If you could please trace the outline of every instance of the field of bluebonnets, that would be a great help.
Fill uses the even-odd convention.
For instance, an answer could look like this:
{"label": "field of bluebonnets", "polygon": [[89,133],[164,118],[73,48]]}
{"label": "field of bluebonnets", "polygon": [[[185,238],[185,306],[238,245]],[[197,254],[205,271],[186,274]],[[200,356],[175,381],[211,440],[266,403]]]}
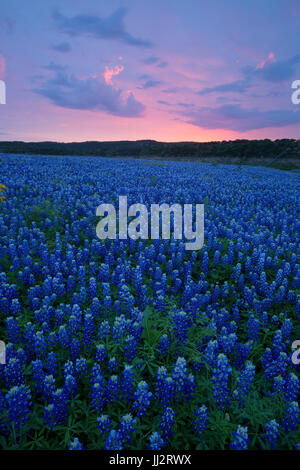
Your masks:
{"label": "field of bluebonnets", "polygon": [[[292,362],[292,341],[300,339],[299,260],[298,177],[291,173],[263,168],[193,163],[69,157],[39,157],[2,155],[0,181],[8,187],[6,198],[0,205],[0,339],[6,343],[6,363],[0,370],[0,447],[4,449],[212,449],[296,449],[300,447],[299,374]],[[117,203],[119,195],[128,195],[128,203],[205,203],[205,244],[200,251],[186,251],[183,241],[173,240],[99,240],[96,235],[96,207],[102,203]]]}

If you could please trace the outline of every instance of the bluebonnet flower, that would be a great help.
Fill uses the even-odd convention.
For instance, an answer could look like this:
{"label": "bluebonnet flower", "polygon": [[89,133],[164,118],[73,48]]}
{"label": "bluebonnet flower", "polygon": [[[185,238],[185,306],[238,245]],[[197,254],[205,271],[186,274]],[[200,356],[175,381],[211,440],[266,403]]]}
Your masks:
{"label": "bluebonnet flower", "polygon": [[279,376],[274,377],[273,381],[273,385],[272,387],[274,396],[275,395],[279,395],[283,393],[284,393],[285,387],[285,381],[283,377],[279,375]]}
{"label": "bluebonnet flower", "polygon": [[101,304],[98,298],[95,296],[92,301],[91,305],[91,309],[93,317],[96,318],[101,316]]}
{"label": "bluebonnet flower", "polygon": [[214,252],[213,263],[213,264],[218,265],[220,260],[220,252],[221,251],[217,250]]}
{"label": "bluebonnet flower", "polygon": [[86,271],[84,266],[80,266],[78,272],[78,284],[83,287],[85,286],[86,276]]}
{"label": "bluebonnet flower", "polygon": [[[234,351],[237,341],[237,337],[236,333],[232,333],[230,334],[223,334],[225,335],[219,337],[218,342],[219,346],[220,345],[219,349],[223,351],[226,354],[230,354]],[[224,329],[226,330],[225,326],[224,328],[223,326],[222,330]]]}
{"label": "bluebonnet flower", "polygon": [[171,321],[172,321],[175,334],[175,336],[178,342],[183,345],[186,342],[188,329],[190,325],[190,321],[188,316],[186,312],[182,311],[176,311],[171,317]]}
{"label": "bluebonnet flower", "polygon": [[103,408],[105,401],[105,384],[104,380],[102,376],[98,376],[96,381],[92,384],[91,399],[91,408],[95,408],[97,411],[101,412]]}
{"label": "bluebonnet flower", "polygon": [[288,358],[286,353],[285,352],[281,352],[277,358],[268,363],[265,359],[264,357],[263,359],[263,363],[265,366],[264,375],[269,379],[277,375],[285,375],[286,370],[288,362]]}
{"label": "bluebonnet flower", "polygon": [[0,305],[1,311],[7,315],[10,313],[10,307],[8,299],[6,297],[2,296],[0,299]]}
{"label": "bluebonnet flower", "polygon": [[19,360],[21,364],[26,364],[27,360],[27,356],[23,348],[19,347],[17,350],[12,352],[11,356],[10,357],[9,346],[12,344],[8,342],[6,352],[7,360],[9,360],[13,357],[14,357]]}
{"label": "bluebonnet flower", "polygon": [[281,332],[283,340],[285,340],[289,339],[293,328],[293,324],[291,320],[288,318],[287,317],[284,321],[283,326],[282,324]]}
{"label": "bluebonnet flower", "polygon": [[124,315],[123,315],[116,317],[114,322],[112,331],[113,339],[115,343],[119,343],[123,335],[127,332],[128,324],[128,323]]}
{"label": "bluebonnet flower", "polygon": [[265,433],[263,437],[263,438],[271,451],[272,450],[276,449],[279,435],[279,425],[275,419],[271,420],[269,420],[264,427],[265,429]]}
{"label": "bluebonnet flower", "polygon": [[284,393],[286,400],[290,402],[296,402],[298,398],[300,386],[299,382],[299,378],[293,373],[290,373],[287,377],[286,379]]}
{"label": "bluebonnet flower", "polygon": [[133,309],[134,305],[134,299],[132,295],[130,293],[129,287],[126,285],[122,285],[118,293],[118,300],[120,301],[120,305],[123,312],[128,313]]}
{"label": "bluebonnet flower", "polygon": [[99,380],[99,376],[101,379],[102,375],[102,370],[100,365],[96,362],[95,362],[91,370],[90,375],[90,381],[92,384]]}
{"label": "bluebonnet flower", "polygon": [[300,412],[298,403],[294,401],[288,404],[285,410],[285,415],[283,419],[282,420],[282,426],[285,431],[286,432],[290,432],[296,430],[300,422]]}
{"label": "bluebonnet flower", "polygon": [[52,402],[44,408],[44,414],[43,416],[45,425],[49,426],[51,430],[52,429],[59,424],[65,424],[68,414],[68,400],[66,395],[63,389],[56,389],[52,395]]}
{"label": "bluebonnet flower", "polygon": [[35,383],[35,387],[40,393],[43,389],[45,376],[46,375],[43,369],[43,364],[41,360],[35,360],[37,361],[32,361],[32,376],[33,380]]}
{"label": "bluebonnet flower", "polygon": [[100,345],[96,345],[95,360],[100,363],[104,362],[107,356],[105,346],[104,344],[98,344]]}
{"label": "bluebonnet flower", "polygon": [[184,388],[184,396],[187,402],[189,402],[193,397],[195,392],[196,386],[195,378],[193,374],[191,373],[189,373],[186,378]]}
{"label": "bluebonnet flower", "polygon": [[175,384],[173,378],[168,376],[167,368],[163,367],[159,367],[156,376],[156,381],[155,394],[158,400],[165,406],[169,406],[172,400],[175,396],[176,391],[175,390]]}
{"label": "bluebonnet flower", "polygon": [[119,427],[119,432],[123,441],[126,442],[126,441],[130,441],[130,434],[134,432],[136,428],[136,418],[133,418],[131,414],[126,414],[126,415],[122,417],[122,420]]}
{"label": "bluebonnet flower", "polygon": [[134,401],[132,409],[137,412],[137,417],[139,417],[145,414],[148,407],[149,407],[151,398],[152,397],[152,393],[147,390],[149,390],[149,386],[148,385],[145,381],[141,381],[138,385],[136,391],[134,395],[133,400]]}
{"label": "bluebonnet flower", "polygon": [[12,317],[8,317],[7,319],[6,317],[6,329],[9,341],[17,344],[21,342],[22,338],[21,330],[19,325],[16,319]]}
{"label": "bluebonnet flower", "polygon": [[96,279],[94,277],[90,277],[89,281],[88,294],[91,299],[97,298],[97,286]]}
{"label": "bluebonnet flower", "polygon": [[[107,282],[105,281],[109,281],[110,275],[110,269],[108,265],[109,264],[102,263],[99,268],[98,279],[104,283],[104,284],[109,285],[105,283]],[[104,288],[104,285],[103,286]]]}
{"label": "bluebonnet flower", "polygon": [[43,394],[47,400],[51,399],[52,396],[56,388],[55,384],[55,380],[52,375],[47,375],[49,376],[45,376],[44,381],[44,385]]}
{"label": "bluebonnet flower", "polygon": [[69,275],[67,279],[67,285],[66,287],[68,292],[70,292],[74,291],[76,284],[75,279],[73,275]]}
{"label": "bluebonnet flower", "polygon": [[109,335],[110,331],[110,326],[108,322],[109,321],[103,321],[100,325],[98,331],[98,338],[101,342],[103,340]]}
{"label": "bluebonnet flower", "polygon": [[194,425],[194,429],[197,433],[200,438],[204,430],[206,430],[208,422],[208,417],[209,417],[207,408],[204,404],[200,407],[198,406],[196,410],[195,415],[196,419],[193,421]]}
{"label": "bluebonnet flower", "polygon": [[121,433],[120,432],[115,430],[111,430],[109,434],[106,439],[105,444],[103,448],[105,450],[122,450],[124,445]]}
{"label": "bluebonnet flower", "polygon": [[281,352],[285,351],[286,348],[285,343],[283,339],[282,332],[281,330],[276,330],[274,336],[272,346],[272,352],[274,357],[278,357],[279,356]]}
{"label": "bluebonnet flower", "polygon": [[168,440],[172,437],[173,433],[173,429],[172,429],[175,422],[175,413],[172,408],[168,407],[164,410],[163,414],[160,419],[160,426],[162,433],[163,438],[167,441]]}
{"label": "bluebonnet flower", "polygon": [[208,273],[209,267],[209,258],[208,253],[209,252],[205,251],[203,257],[201,266],[201,270],[205,273]]}
{"label": "bluebonnet flower", "polygon": [[260,360],[261,360],[262,366],[264,370],[268,369],[273,362],[273,356],[272,352],[270,348],[266,348],[264,351]]}
{"label": "bluebonnet flower", "polygon": [[60,344],[62,348],[68,349],[69,347],[70,340],[70,336],[67,330],[66,325],[61,325],[59,328],[58,335],[58,339]]}
{"label": "bluebonnet flower", "polygon": [[81,443],[80,442],[78,438],[77,437],[71,442],[70,442],[69,446],[69,450],[84,450],[83,444]]}
{"label": "bluebonnet flower", "polygon": [[5,399],[4,395],[3,395],[0,390],[0,432],[4,432],[2,433],[5,434],[5,425],[2,416],[5,410]]}
{"label": "bluebonnet flower", "polygon": [[81,344],[79,340],[79,339],[73,337],[70,342],[69,348],[70,352],[70,359],[73,361],[75,361],[80,357],[81,353]]}
{"label": "bluebonnet flower", "polygon": [[75,373],[79,378],[87,373],[88,367],[87,361],[85,358],[81,357],[79,358],[77,358],[75,362]]}
{"label": "bluebonnet flower", "polygon": [[286,353],[284,352],[282,352],[278,355],[280,356],[276,358],[273,364],[273,368],[274,374],[279,375],[283,375],[287,372],[286,371],[288,365],[289,359]]}
{"label": "bluebonnet flower", "polygon": [[160,354],[166,355],[168,352],[170,345],[170,339],[168,335],[165,334],[161,336],[159,342],[157,346],[157,350],[158,350]]}
{"label": "bluebonnet flower", "polygon": [[118,399],[119,398],[120,386],[119,379],[117,375],[112,375],[107,382],[106,389],[106,401],[109,403],[114,401]]}
{"label": "bluebonnet flower", "polygon": [[208,364],[212,367],[214,366],[216,357],[217,357],[219,348],[218,343],[218,341],[214,340],[210,340],[207,345],[204,352],[204,355],[206,359]]}
{"label": "bluebonnet flower", "polygon": [[7,363],[4,369],[4,377],[7,388],[24,384],[25,378],[24,380],[23,368],[20,360],[14,357],[12,357]]}
{"label": "bluebonnet flower", "polygon": [[150,450],[161,450],[162,447],[166,444],[158,432],[153,432],[150,437],[150,444],[147,448]]}
{"label": "bluebonnet flower", "polygon": [[254,341],[254,342],[258,340],[258,337],[260,329],[260,324],[259,320],[253,316],[252,314],[247,322],[247,323],[246,327],[248,331],[248,335],[250,340]]}
{"label": "bluebonnet flower", "polygon": [[65,379],[64,390],[65,393],[68,398],[74,398],[75,394],[76,395],[78,388],[76,379],[73,375],[69,374],[68,374]]}
{"label": "bluebonnet flower", "polygon": [[218,284],[216,284],[213,291],[212,296],[212,304],[215,305],[219,298],[221,294],[221,290]]}
{"label": "bluebonnet flower", "polygon": [[116,371],[118,366],[118,362],[116,358],[114,357],[113,357],[109,359],[108,364],[107,362],[108,369],[110,372],[114,372]]}
{"label": "bluebonnet flower", "polygon": [[247,396],[249,394],[251,383],[252,383],[255,376],[255,367],[252,362],[248,361],[245,366],[243,370],[240,374],[237,381],[237,385],[236,388],[233,393],[233,397],[239,401],[241,405],[243,404],[244,400]]}
{"label": "bluebonnet flower", "polygon": [[47,345],[46,340],[42,331],[39,331],[35,333],[33,340],[34,350],[37,357],[43,357],[46,355],[47,349]]}
{"label": "bluebonnet flower", "polygon": [[105,295],[103,298],[103,306],[106,311],[112,308],[112,299],[110,293],[109,295]]}
{"label": "bluebonnet flower", "polygon": [[86,346],[90,346],[92,342],[94,334],[94,319],[92,315],[90,314],[86,314],[84,318],[83,335],[83,342]]}
{"label": "bluebonnet flower", "polygon": [[29,387],[24,385],[19,385],[21,386],[16,386],[10,389],[5,396],[8,415],[10,423],[14,425],[16,429],[20,429],[30,418],[31,409],[30,411],[31,403],[31,393]]}
{"label": "bluebonnet flower", "polygon": [[66,379],[67,375],[74,375],[75,371],[74,365],[73,361],[68,361],[64,363],[63,368],[63,374]]}
{"label": "bluebonnet flower", "polygon": [[157,290],[157,297],[155,300],[155,306],[157,310],[157,311],[161,312],[165,312],[166,308],[165,296],[163,291],[159,290],[158,292]]}
{"label": "bluebonnet flower", "polygon": [[107,415],[101,415],[101,416],[97,418],[97,427],[100,431],[100,434],[103,435],[109,432],[112,428],[112,422],[109,416]]}
{"label": "bluebonnet flower", "polygon": [[220,406],[221,410],[224,410],[225,406],[229,404],[229,396],[228,381],[232,371],[230,364],[227,358],[224,354],[219,354],[217,358],[217,362],[215,367],[213,371],[212,381],[213,387],[213,394],[217,404]]}
{"label": "bluebonnet flower", "polygon": [[125,338],[124,347],[124,357],[127,362],[132,362],[135,357],[136,357],[137,351],[137,344],[136,340],[134,336],[130,335]]}
{"label": "bluebonnet flower", "polygon": [[56,353],[55,353],[52,351],[47,354],[45,361],[45,368],[48,373],[54,376],[56,376],[57,375],[58,361]]}
{"label": "bluebonnet flower", "polygon": [[187,370],[186,361],[183,357],[179,357],[176,362],[173,372],[172,377],[174,381],[176,392],[177,398],[181,395],[184,390],[187,374]]}
{"label": "bluebonnet flower", "polygon": [[248,429],[247,427],[243,427],[239,425],[237,429],[237,431],[232,433],[234,439],[230,445],[230,448],[234,450],[247,450],[250,440],[248,437]]}
{"label": "bluebonnet flower", "polygon": [[133,367],[130,365],[125,365],[124,369],[122,372],[121,388],[122,396],[124,399],[128,400],[132,399],[134,392],[134,379],[135,373],[134,375]]}
{"label": "bluebonnet flower", "polygon": [[81,318],[76,316],[72,314],[69,318],[68,323],[68,328],[72,336],[78,333],[80,329],[81,325]]}

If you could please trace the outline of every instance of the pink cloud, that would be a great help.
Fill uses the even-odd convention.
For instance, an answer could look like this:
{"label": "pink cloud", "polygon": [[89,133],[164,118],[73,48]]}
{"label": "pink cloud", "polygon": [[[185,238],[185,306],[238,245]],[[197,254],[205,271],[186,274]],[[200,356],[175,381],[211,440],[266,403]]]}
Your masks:
{"label": "pink cloud", "polygon": [[264,68],[265,65],[270,62],[274,62],[275,60],[275,56],[274,52],[270,52],[267,58],[267,59],[264,60],[259,63],[256,67],[256,69],[260,69]]}
{"label": "pink cloud", "polygon": [[124,69],[124,67],[120,65],[118,65],[113,68],[109,68],[107,65],[105,68],[105,72],[103,73],[104,79],[106,83],[107,84],[112,86],[113,85],[112,81],[112,77],[117,75],[121,73]]}

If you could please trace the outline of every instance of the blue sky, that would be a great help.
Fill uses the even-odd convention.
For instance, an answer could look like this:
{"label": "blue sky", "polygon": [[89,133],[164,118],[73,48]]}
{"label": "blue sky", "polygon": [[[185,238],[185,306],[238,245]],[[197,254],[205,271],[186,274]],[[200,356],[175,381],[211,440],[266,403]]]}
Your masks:
{"label": "blue sky", "polygon": [[47,140],[70,141],[136,139],[154,139],[168,141],[192,140],[201,141],[243,138],[298,138],[300,126],[300,107],[291,103],[291,83],[300,78],[300,2],[295,0],[213,0],[206,2],[191,0],[126,0],[65,0],[61,1],[47,0],[2,0],[0,24],[0,78],[6,82],[8,104],[0,106],[0,140]]}

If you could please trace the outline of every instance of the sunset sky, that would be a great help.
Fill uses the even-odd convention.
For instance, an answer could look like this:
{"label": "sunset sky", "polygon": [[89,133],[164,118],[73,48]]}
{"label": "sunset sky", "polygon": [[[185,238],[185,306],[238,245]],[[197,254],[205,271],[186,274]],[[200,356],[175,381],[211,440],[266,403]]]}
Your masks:
{"label": "sunset sky", "polygon": [[300,78],[300,0],[122,0],[0,0],[0,77],[7,85],[6,105],[0,105],[0,140],[23,140],[28,141],[51,140],[61,141],[154,139],[165,141],[202,141],[244,138],[300,138],[300,106],[291,103],[291,83]]}

